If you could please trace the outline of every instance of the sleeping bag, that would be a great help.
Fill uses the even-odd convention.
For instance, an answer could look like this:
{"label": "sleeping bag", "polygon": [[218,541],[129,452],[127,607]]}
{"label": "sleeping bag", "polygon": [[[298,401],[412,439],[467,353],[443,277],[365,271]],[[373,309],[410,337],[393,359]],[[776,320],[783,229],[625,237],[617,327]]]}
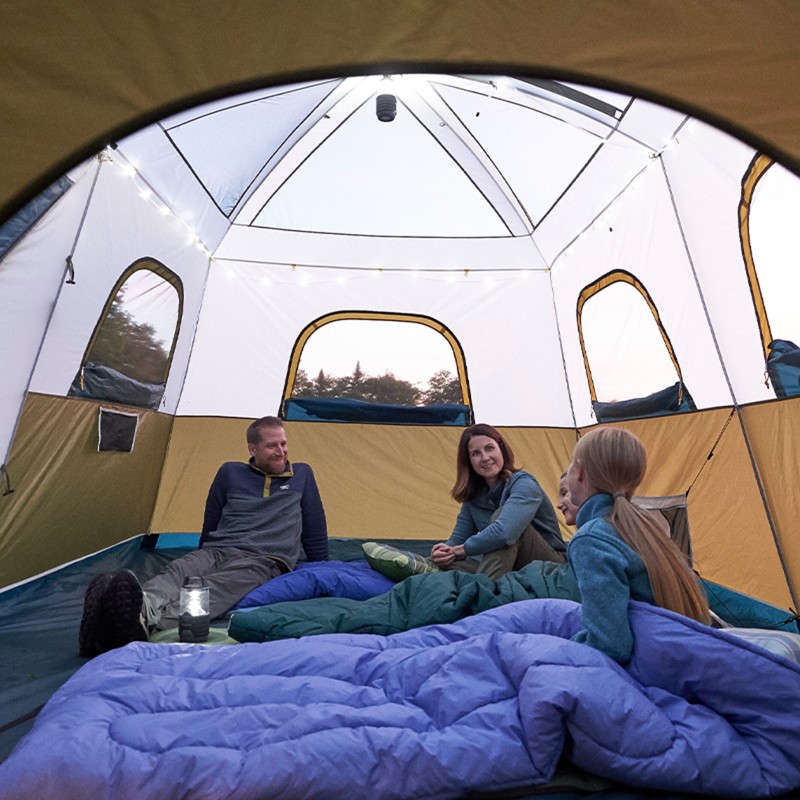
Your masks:
{"label": "sleeping bag", "polygon": [[483,575],[452,571],[445,571],[411,576],[398,583],[387,593],[362,601],[346,598],[323,598],[281,603],[234,613],[229,624],[229,636],[241,642],[268,641],[329,633],[369,633],[386,635],[426,625],[448,623],[509,603],[536,598],[580,599],[575,575],[567,564],[544,561],[534,561],[519,570],[508,573],[495,581]]}
{"label": "sleeping bag", "polygon": [[92,659],[56,692],[0,770],[1,800],[165,800],[248,800],[458,798],[481,791],[509,795],[519,788],[548,782],[561,758],[591,773],[635,787],[743,798],[765,798],[800,788],[800,666],[730,635],[652,606],[632,602],[630,614],[636,645],[626,669],[592,648],[569,640],[580,627],[580,606],[564,600],[531,600],[506,605],[452,624],[420,628],[392,636],[332,635],[269,643],[226,646],[132,644]]}

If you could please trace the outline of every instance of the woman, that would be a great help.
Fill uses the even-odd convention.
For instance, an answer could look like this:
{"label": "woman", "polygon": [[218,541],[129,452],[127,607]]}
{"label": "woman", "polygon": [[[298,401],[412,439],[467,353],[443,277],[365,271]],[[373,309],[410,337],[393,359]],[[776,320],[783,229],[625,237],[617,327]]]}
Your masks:
{"label": "woman", "polygon": [[630,599],[651,603],[708,624],[710,620],[707,600],[679,549],[671,540],[657,517],[633,504],[630,499],[645,475],[646,454],[642,444],[631,432],[618,428],[597,428],[584,435],[577,444],[567,475],[567,487],[572,502],[579,506],[577,517],[578,530],[568,545],[568,558],[576,577],[581,596],[583,629],[573,639],[597,648],[622,664],[630,659],[634,644],[628,617]]}
{"label": "woman", "polygon": [[560,532],[554,508],[532,475],[515,467],[513,451],[500,433],[490,425],[478,424],[465,429],[458,445],[456,481],[451,493],[453,499],[462,504],[454,529],[447,541],[433,546],[430,558],[438,568],[481,573],[495,579],[534,560],[565,561],[566,546]]}
{"label": "woman", "polygon": [[415,574],[443,570],[455,570],[486,575],[494,580],[535,560],[564,563],[566,550],[553,506],[531,474],[515,467],[513,451],[499,431],[487,424],[476,424],[464,430],[458,445],[455,484],[451,493],[453,498],[462,505],[449,540],[433,545],[430,560],[393,548],[370,543],[364,545],[365,554],[371,566],[396,580]]}

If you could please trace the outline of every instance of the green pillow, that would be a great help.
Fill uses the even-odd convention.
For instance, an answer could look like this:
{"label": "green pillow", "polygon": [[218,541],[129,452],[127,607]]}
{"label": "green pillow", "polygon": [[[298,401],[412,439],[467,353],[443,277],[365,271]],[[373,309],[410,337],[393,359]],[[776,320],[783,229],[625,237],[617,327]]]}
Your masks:
{"label": "green pillow", "polygon": [[374,542],[366,542],[362,546],[366,560],[373,569],[395,581],[400,581],[407,577],[417,574],[439,572],[439,568],[434,565],[431,561],[417,554]]}

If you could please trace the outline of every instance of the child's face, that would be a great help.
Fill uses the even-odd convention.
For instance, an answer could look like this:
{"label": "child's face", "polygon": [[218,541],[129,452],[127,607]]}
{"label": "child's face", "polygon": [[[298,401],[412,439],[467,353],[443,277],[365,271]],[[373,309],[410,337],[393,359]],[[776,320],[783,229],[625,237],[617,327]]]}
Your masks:
{"label": "child's face", "polygon": [[562,512],[566,524],[571,526],[576,524],[576,515],[579,508],[572,503],[567,481],[566,474],[561,480],[559,486],[559,501],[556,507]]}
{"label": "child's face", "polygon": [[578,508],[591,496],[596,492],[589,482],[587,475],[582,463],[577,459],[573,458],[566,475],[566,485],[570,496],[570,500],[574,507]]}

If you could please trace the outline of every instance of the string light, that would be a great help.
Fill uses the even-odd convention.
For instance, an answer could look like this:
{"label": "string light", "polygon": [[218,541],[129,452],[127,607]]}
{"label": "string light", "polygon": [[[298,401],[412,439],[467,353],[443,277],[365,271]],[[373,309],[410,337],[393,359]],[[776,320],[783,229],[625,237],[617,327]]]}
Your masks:
{"label": "string light", "polygon": [[[274,270],[272,280],[276,283],[289,282],[280,280],[281,267],[295,274],[294,285],[305,286],[312,284],[334,283],[340,286],[361,279],[375,279],[382,276],[384,280],[423,280],[453,284],[460,278],[466,280],[480,275],[479,280],[493,286],[502,281],[528,280],[534,272],[547,273],[549,268],[530,268],[512,267],[480,269],[458,267],[450,268],[386,268],[349,266],[318,264],[301,264],[286,262],[268,262],[244,259],[221,259],[222,263],[250,265],[259,269],[270,268]],[[240,277],[246,277],[246,272],[239,272]],[[325,273],[332,273],[329,278]],[[213,261],[218,260],[211,255]]]}
{"label": "string light", "polygon": [[118,150],[110,150],[106,149],[100,153],[101,161],[114,163],[124,177],[131,180],[140,198],[151,205],[161,216],[171,217],[186,229],[188,244],[195,246],[212,261],[216,260],[195,229],[172,210],[168,203],[156,192],[135,164],[131,161]]}

